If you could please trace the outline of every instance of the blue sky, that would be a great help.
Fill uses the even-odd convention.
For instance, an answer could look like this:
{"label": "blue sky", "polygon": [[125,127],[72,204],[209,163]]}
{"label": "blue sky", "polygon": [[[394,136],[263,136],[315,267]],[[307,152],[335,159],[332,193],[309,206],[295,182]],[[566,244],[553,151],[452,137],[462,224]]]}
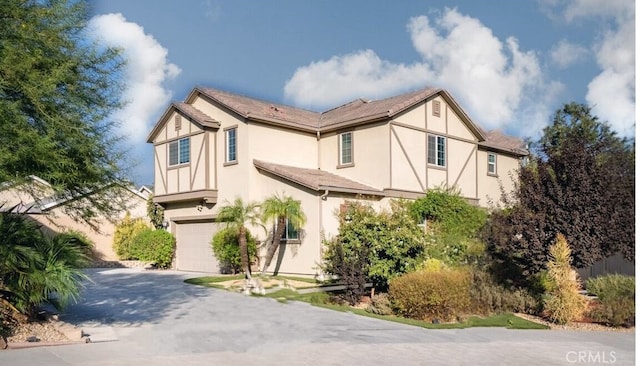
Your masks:
{"label": "blue sky", "polygon": [[624,136],[635,135],[635,4],[633,0],[538,0],[382,1],[378,0],[320,1],[275,0],[271,1],[163,0],[93,0],[92,5],[91,35],[105,44],[121,48],[128,61],[125,75],[127,88],[122,92],[128,106],[115,116],[133,149],[131,155],[139,164],[132,177],[137,183],[151,184],[153,180],[153,155],[151,147],[145,144],[146,136],[171,101],[184,99],[193,87],[200,85],[222,89],[261,99],[319,111],[326,110],[359,97],[378,99],[429,86],[441,87],[450,91],[475,122],[486,130],[497,129],[522,137],[538,136],[555,110],[567,102],[574,101],[591,105],[593,112]]}

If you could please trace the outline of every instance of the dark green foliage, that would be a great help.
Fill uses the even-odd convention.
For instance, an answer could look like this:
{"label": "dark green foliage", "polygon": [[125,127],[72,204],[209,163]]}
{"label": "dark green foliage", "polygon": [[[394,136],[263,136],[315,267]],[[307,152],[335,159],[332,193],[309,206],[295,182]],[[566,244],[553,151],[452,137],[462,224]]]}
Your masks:
{"label": "dark green foliage", "polygon": [[323,245],[325,249],[324,255],[325,261],[325,271],[339,277],[340,281],[345,287],[344,293],[339,296],[351,305],[357,304],[365,292],[369,262],[368,258],[370,250],[368,246],[358,242],[344,242],[340,240],[334,239],[329,241],[324,241]]}
{"label": "dark green foliage", "polygon": [[573,255],[571,264],[579,269],[618,252],[623,253],[626,259],[633,260],[635,256],[635,163],[634,142],[618,137],[609,126],[590,114],[590,109],[586,106],[573,103],[566,105],[556,113],[552,125],[545,128],[543,136],[533,146],[531,162],[518,173],[519,185],[512,196],[504,195],[501,203],[508,209],[496,211],[492,216],[483,236],[488,249],[503,277],[524,284],[545,267],[549,248],[555,241],[557,232],[564,234],[571,245]]}
{"label": "dark green foliage", "polygon": [[273,196],[267,198],[260,206],[262,219],[264,222],[273,221],[275,229],[271,236],[271,240],[268,242],[267,251],[262,271],[263,275],[269,266],[276,252],[280,246],[281,240],[287,228],[287,223],[298,231],[302,228],[306,222],[306,216],[301,207],[301,201],[293,199],[293,197],[285,195],[281,197],[275,193]]}
{"label": "dark green foliage", "polygon": [[474,262],[483,254],[484,249],[478,238],[478,233],[481,227],[486,223],[487,215],[484,209],[469,204],[457,191],[449,189],[430,189],[425,196],[413,202],[410,207],[411,216],[418,222],[426,221],[426,231],[430,243],[427,250],[427,255],[431,258],[439,259],[451,265]]}
{"label": "dark green foliage", "polygon": [[[227,227],[216,233],[212,239],[211,243],[213,251],[220,264],[220,267],[223,273],[231,273],[235,274],[241,272],[242,268],[241,263],[241,257],[237,231],[232,228]],[[257,255],[257,241],[247,230],[246,235],[247,248],[250,260],[251,261],[255,259]]]}
{"label": "dark green foliage", "polygon": [[586,288],[589,293],[598,297],[598,305],[590,312],[589,316],[596,321],[615,326],[633,326],[635,323],[635,278],[631,276],[616,275],[607,275],[589,279],[586,284]]}
{"label": "dark green foliage", "polygon": [[340,225],[338,236],[324,243],[327,248],[324,256],[325,272],[341,276],[338,271],[343,271],[351,277],[358,278],[355,284],[365,283],[366,279],[371,280],[377,289],[386,290],[390,279],[414,269],[424,258],[424,253],[426,245],[426,238],[422,230],[411,217],[408,210],[408,201],[391,201],[391,211],[376,212],[371,206],[356,202],[349,202],[346,209],[339,214]]}
{"label": "dark green foliage", "polygon": [[35,315],[35,308],[45,302],[49,302],[61,308],[79,295],[81,282],[86,278],[80,268],[88,263],[87,251],[89,244],[77,234],[68,233],[52,236],[45,236],[34,222],[30,221],[23,216],[5,213],[0,213],[0,271],[0,305],[3,309],[3,313],[7,316],[7,309],[14,309],[29,316]]}
{"label": "dark green foliage", "polygon": [[153,197],[151,194],[147,200],[147,215],[152,225],[157,229],[163,229],[164,213],[164,208],[158,204],[153,201]]}
{"label": "dark green foliage", "polygon": [[537,314],[540,310],[540,302],[525,289],[519,288],[506,288],[495,282],[491,276],[487,271],[476,268],[472,268],[470,273],[471,275],[471,284],[470,295],[472,300],[471,304],[472,313],[482,315],[496,314],[512,312],[518,313]]}
{"label": "dark green foliage", "polygon": [[220,207],[217,218],[220,221],[225,223],[228,228],[230,228],[237,233],[241,259],[241,266],[242,270],[249,279],[251,276],[251,265],[247,241],[246,242],[247,225],[252,226],[262,226],[259,220],[258,204],[254,201],[246,203],[239,197],[232,203],[227,201],[225,205]]}
{"label": "dark green foliage", "polygon": [[[120,107],[122,61],[115,49],[101,48],[87,39],[86,24],[89,16],[85,0],[5,0],[0,7],[0,182],[26,183],[33,174],[51,183],[57,195],[65,197],[78,197],[94,192],[85,199],[69,202],[65,207],[69,214],[93,226],[101,214],[111,217],[122,208],[123,202],[103,189],[107,184],[124,182],[122,142],[114,133],[115,123],[108,118]],[[27,188],[35,200],[42,198]]]}
{"label": "dark green foliage", "polygon": [[436,320],[441,321],[452,321],[469,313],[471,302],[470,292],[471,284],[470,273],[464,269],[446,270],[438,272],[431,272],[421,271],[409,273],[391,280],[389,288],[389,297],[397,314],[409,318],[428,321]]}
{"label": "dark green foliage", "polygon": [[174,256],[176,243],[175,237],[170,233],[164,230],[155,230],[146,228],[135,235],[132,241],[131,248],[132,253],[136,259],[146,262],[154,263],[159,268],[170,268]]}

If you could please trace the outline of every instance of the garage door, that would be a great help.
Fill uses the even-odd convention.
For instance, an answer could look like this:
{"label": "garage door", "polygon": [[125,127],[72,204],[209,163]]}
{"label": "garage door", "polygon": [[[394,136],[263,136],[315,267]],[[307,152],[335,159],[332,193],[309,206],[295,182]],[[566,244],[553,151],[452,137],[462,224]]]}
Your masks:
{"label": "garage door", "polygon": [[211,240],[214,234],[221,228],[220,224],[213,222],[182,222],[176,224],[176,265],[178,270],[220,273],[218,261],[214,256],[211,246]]}

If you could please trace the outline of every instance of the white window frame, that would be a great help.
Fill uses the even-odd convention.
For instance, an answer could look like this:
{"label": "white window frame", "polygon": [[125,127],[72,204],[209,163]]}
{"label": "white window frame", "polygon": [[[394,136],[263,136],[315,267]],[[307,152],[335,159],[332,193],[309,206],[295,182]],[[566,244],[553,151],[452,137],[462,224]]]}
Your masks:
{"label": "white window frame", "polygon": [[[292,242],[296,242],[300,241],[300,229],[297,229],[290,225],[288,219],[285,219],[286,230],[284,231],[283,235],[284,236],[280,238],[281,241]],[[290,237],[290,230],[291,230],[291,232],[296,234],[295,237]],[[275,227],[274,233],[275,232],[277,231],[277,223]]]}
{"label": "white window frame", "polygon": [[[497,175],[497,154],[493,153],[488,153],[487,156],[487,174],[490,175]],[[491,157],[493,157],[493,161],[491,161]]]}
{"label": "white window frame", "polygon": [[[232,127],[224,130],[225,135],[225,163],[230,164],[237,163],[238,159],[238,150],[237,141],[238,143],[237,134],[237,127]],[[233,133],[233,144],[231,144],[231,133]],[[232,146],[233,148],[233,155],[231,151]],[[231,160],[231,154],[234,157]]]}
{"label": "white window frame", "polygon": [[[432,134],[428,134],[427,143],[428,143],[427,150],[427,160],[429,165],[445,168],[447,166],[446,157],[446,143],[447,145],[446,137]],[[434,145],[433,153],[434,153],[433,159],[430,158],[431,148],[432,145]],[[439,149],[440,145],[443,148]],[[442,163],[439,162],[442,161]]]}
{"label": "white window frame", "polygon": [[[339,142],[338,140],[339,158],[339,166],[343,167],[348,166],[353,166],[354,162],[354,147],[353,143],[354,137],[353,131],[349,131],[338,134]],[[349,136],[350,139],[349,144],[350,144],[349,149],[349,157],[348,155],[349,160],[345,160],[346,157],[344,153],[344,137]]]}
{"label": "white window frame", "polygon": [[[169,145],[168,162],[170,167],[186,164],[190,163],[190,137],[185,137],[187,138],[182,138],[176,141],[170,142]],[[172,163],[172,156],[171,152],[172,148],[178,149],[177,150],[176,162]],[[185,156],[181,155],[184,145],[187,145],[187,155]]]}

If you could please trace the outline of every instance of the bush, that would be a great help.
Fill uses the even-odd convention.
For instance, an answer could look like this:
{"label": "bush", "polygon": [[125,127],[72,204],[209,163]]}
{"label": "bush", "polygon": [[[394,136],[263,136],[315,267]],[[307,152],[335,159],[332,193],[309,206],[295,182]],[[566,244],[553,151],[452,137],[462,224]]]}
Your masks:
{"label": "bush", "polygon": [[176,240],[172,234],[164,230],[154,230],[150,228],[146,228],[138,233],[133,239],[130,248],[134,258],[142,261],[154,263],[159,268],[170,268],[175,251]]}
{"label": "bush", "polygon": [[372,296],[371,298],[371,302],[365,310],[368,312],[380,315],[392,315],[393,311],[391,303],[388,294],[384,293],[380,293]]}
{"label": "bush", "polygon": [[81,255],[77,257],[71,257],[67,259],[75,267],[84,267],[88,266],[91,258],[94,253],[95,246],[92,240],[87,237],[84,233],[73,230],[69,230],[55,235],[53,239],[59,241],[66,243],[66,245],[75,249],[71,254],[76,253]]}
{"label": "bush", "polygon": [[411,216],[418,222],[425,222],[430,244],[427,250],[427,255],[453,265],[464,263],[476,263],[484,254],[484,246],[478,239],[479,230],[486,223],[487,215],[484,209],[471,205],[456,190],[439,188],[441,189],[430,189],[425,196],[414,201],[410,207]]}
{"label": "bush", "polygon": [[132,249],[132,242],[135,236],[142,231],[149,229],[149,225],[141,218],[132,218],[129,212],[127,212],[124,218],[116,227],[113,240],[113,248],[115,253],[120,260],[129,260],[138,259]]}
{"label": "bush", "polygon": [[514,288],[508,289],[495,282],[489,273],[477,268],[471,269],[471,279],[472,283],[470,293],[472,301],[472,309],[474,313],[483,315],[496,314],[508,312],[515,312],[533,314],[539,313],[540,308],[539,301],[525,289],[519,288]]}
{"label": "bush", "polygon": [[369,253],[369,248],[365,245],[356,241],[351,241],[344,244],[338,237],[328,241],[323,241],[323,245],[325,249],[324,256],[324,271],[338,276],[346,290],[338,296],[351,305],[357,304],[365,292],[367,275],[369,268],[369,263],[368,259]]}
{"label": "bush", "polygon": [[549,249],[551,258],[547,264],[549,283],[550,289],[544,294],[544,312],[552,322],[560,324],[566,324],[579,318],[583,315],[586,309],[586,300],[579,292],[581,288],[577,277],[577,273],[571,268],[571,250],[565,238],[562,234],[558,234],[556,241]]}
{"label": "bush", "polygon": [[469,271],[462,269],[446,270],[436,272],[428,272],[422,271],[410,273],[396,278],[391,281],[389,289],[389,296],[395,310],[399,315],[410,318],[427,321],[437,320],[442,321],[451,321],[468,313],[471,303],[470,293],[471,281]]}
{"label": "bush", "polygon": [[[228,227],[221,230],[214,235],[211,242],[212,250],[219,262],[221,271],[224,273],[231,273],[235,274],[242,271],[240,250],[239,247],[237,231],[230,227]],[[250,263],[257,255],[257,242],[250,232],[246,231],[247,245]]]}
{"label": "bush", "polygon": [[599,304],[589,314],[593,320],[615,326],[633,326],[635,317],[635,278],[631,276],[627,276],[615,274],[591,278],[587,281],[586,286],[588,292],[598,297]]}
{"label": "bush", "polygon": [[[340,224],[338,235],[324,244],[332,249],[325,251],[323,270],[328,273],[338,275],[344,281],[344,276],[351,276],[349,282],[356,288],[368,280],[372,281],[375,288],[383,291],[387,289],[389,280],[395,277],[414,270],[424,258],[424,252],[426,245],[426,239],[421,229],[412,218],[409,212],[409,201],[391,200],[390,209],[377,213],[371,206],[357,202],[348,202],[345,210],[341,211],[338,216]],[[345,258],[341,257],[339,253],[345,253]],[[342,275],[336,271],[343,271]]]}

